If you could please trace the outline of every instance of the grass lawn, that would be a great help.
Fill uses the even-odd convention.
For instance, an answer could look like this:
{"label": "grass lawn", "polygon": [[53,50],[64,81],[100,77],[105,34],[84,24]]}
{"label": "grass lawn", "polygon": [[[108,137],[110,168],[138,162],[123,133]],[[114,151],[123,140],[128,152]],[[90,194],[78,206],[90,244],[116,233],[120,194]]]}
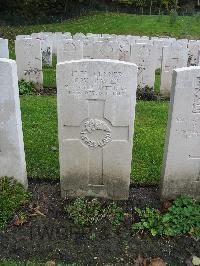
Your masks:
{"label": "grass lawn", "polygon": [[[21,105],[23,125],[28,176],[34,178],[59,178],[58,146],[57,131],[56,96],[21,96]],[[134,141],[133,158],[131,178],[135,182],[144,184],[154,183],[158,183],[160,176],[160,172],[162,160],[166,126],[168,105],[167,102],[148,102],[139,101],[136,110],[135,133]]]}
{"label": "grass lawn", "polygon": [[11,26],[0,26],[0,31],[10,40],[14,40],[16,35],[21,34],[29,34],[33,32],[46,31],[50,31],[54,32],[59,31],[75,33],[78,32],[89,33],[87,32],[98,33],[123,34],[152,35],[150,36],[161,35],[168,35],[176,37],[185,38],[200,38],[200,29],[199,31],[200,16],[192,16],[178,17],[176,23],[172,24],[170,22],[170,16],[158,16],[136,15],[113,13],[97,13],[74,20],[70,20],[59,23],[42,25],[22,26],[17,27]]}

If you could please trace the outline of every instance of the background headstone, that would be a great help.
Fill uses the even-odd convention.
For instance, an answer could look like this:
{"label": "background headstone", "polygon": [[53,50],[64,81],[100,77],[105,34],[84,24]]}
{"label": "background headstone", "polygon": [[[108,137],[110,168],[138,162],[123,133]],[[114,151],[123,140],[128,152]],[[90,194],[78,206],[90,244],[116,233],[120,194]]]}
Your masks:
{"label": "background headstone", "polygon": [[155,78],[155,71],[156,67],[155,58],[154,53],[155,55],[155,49],[153,45],[145,44],[132,44],[131,46],[131,50],[130,61],[138,66],[138,87],[141,88],[149,87],[150,88],[154,88]]}
{"label": "background headstone", "polygon": [[165,148],[162,177],[161,192],[163,198],[172,199],[180,195],[185,194],[197,199],[200,199],[200,67],[190,67],[188,68],[182,68],[174,70],[173,75],[170,110],[169,109],[168,127]]}
{"label": "background headstone", "polygon": [[188,56],[188,48],[184,46],[185,47],[183,47],[179,45],[172,45],[167,47],[163,47],[162,57],[161,76],[160,94],[165,97],[169,97],[170,95],[171,88],[172,82],[172,77],[173,69],[174,69],[187,66]]}
{"label": "background headstone", "polygon": [[97,59],[109,59],[118,60],[119,58],[119,43],[115,41],[103,40],[105,41],[98,41],[94,43],[94,58]]}
{"label": "background headstone", "polygon": [[66,61],[75,60],[79,60],[83,58],[83,44],[81,41],[77,41],[72,39],[72,40],[63,39],[59,42],[57,50],[57,61],[58,63]]}
{"label": "background headstone", "polygon": [[188,55],[188,66],[193,66],[197,65],[198,52],[200,48],[200,41],[194,40],[189,40],[188,46],[189,50]]}
{"label": "background headstone", "polygon": [[15,43],[15,48],[17,67],[19,80],[31,81],[40,86],[43,84],[42,60],[41,45],[41,41],[37,39],[22,39],[20,40],[16,40]]}
{"label": "background headstone", "polygon": [[137,79],[137,66],[133,64],[123,62],[107,60],[81,60],[61,63],[57,65],[58,111],[60,158],[61,185],[62,196],[96,196],[114,199],[127,199],[129,191],[133,137],[133,130],[135,111]]}
{"label": "background headstone", "polygon": [[6,59],[0,59],[0,177],[6,176],[15,178],[26,187],[28,186],[27,179],[26,168],[24,148],[22,128],[21,116],[19,94],[17,74],[17,69],[16,62],[12,60]]}
{"label": "background headstone", "polygon": [[9,54],[8,41],[9,40],[5,39],[0,38],[0,58],[7,58],[7,59],[9,58]]}

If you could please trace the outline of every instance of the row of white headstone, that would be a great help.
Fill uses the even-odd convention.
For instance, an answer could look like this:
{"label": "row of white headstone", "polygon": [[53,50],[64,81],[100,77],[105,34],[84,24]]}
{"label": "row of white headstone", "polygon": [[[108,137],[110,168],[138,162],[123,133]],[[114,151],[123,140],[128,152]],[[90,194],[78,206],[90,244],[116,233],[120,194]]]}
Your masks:
{"label": "row of white headstone", "polygon": [[69,33],[42,33],[34,33],[31,35],[20,35],[16,37],[16,57],[18,68],[18,77],[27,81],[32,81],[37,84],[42,85],[43,81],[42,63],[48,65],[52,65],[52,57],[53,53],[57,53],[57,61],[61,62],[73,60],[88,59],[112,59],[134,63],[139,67],[138,76],[138,86],[141,88],[149,87],[154,89],[155,79],[155,73],[156,69],[161,69],[161,75],[160,94],[169,98],[171,87],[173,69],[187,66],[200,64],[198,53],[200,49],[200,41],[183,39],[150,37],[128,36],[89,34],[86,36],[80,33],[73,36]]}
{"label": "row of white headstone", "polygon": [[[58,94],[57,98],[59,143],[59,151],[61,186],[62,196],[93,196],[124,200],[128,198],[130,181],[135,111],[138,67],[134,64],[112,60],[92,60],[84,59],[75,61],[64,62],[57,64],[57,78]],[[200,200],[200,73],[200,67],[189,67],[173,70],[172,94],[169,115],[168,127],[163,164],[163,170],[161,178],[161,192],[162,198],[172,199],[181,194],[186,194]],[[27,188],[27,177],[22,128],[16,62],[8,59],[0,59],[0,176],[13,176]]]}

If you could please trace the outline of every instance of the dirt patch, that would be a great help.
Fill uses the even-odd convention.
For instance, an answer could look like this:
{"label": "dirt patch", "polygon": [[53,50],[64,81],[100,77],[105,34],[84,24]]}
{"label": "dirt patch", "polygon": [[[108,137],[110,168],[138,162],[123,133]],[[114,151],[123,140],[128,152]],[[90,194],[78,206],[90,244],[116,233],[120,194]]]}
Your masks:
{"label": "dirt patch", "polygon": [[[29,183],[29,189],[33,194],[33,200],[32,204],[40,206],[40,210],[44,215],[33,216],[23,226],[14,226],[11,224],[2,232],[0,232],[0,259],[31,260],[49,261],[50,260],[62,261],[84,265],[133,265],[135,260],[139,254],[147,258],[160,257],[169,265],[187,265],[186,262],[192,255],[200,256],[200,243],[188,236],[169,238],[152,237],[147,234],[141,235],[131,230],[132,219],[127,219],[123,225],[115,230],[106,220],[102,221],[95,225],[83,228],[76,225],[69,219],[64,211],[64,206],[70,202],[70,199],[61,200],[60,195],[59,182],[40,182],[31,180]],[[138,207],[142,208],[147,206],[157,208],[161,208],[161,203],[159,199],[158,188],[154,187],[142,188],[144,187],[131,187],[129,200],[124,202],[120,201],[118,205],[122,206],[125,212],[131,213],[134,207]]]}
{"label": "dirt patch", "polygon": [[43,88],[37,88],[36,90],[36,87],[32,93],[33,95],[37,95],[50,96],[56,96],[57,94],[57,88],[55,87],[48,87],[50,88],[45,87]]}

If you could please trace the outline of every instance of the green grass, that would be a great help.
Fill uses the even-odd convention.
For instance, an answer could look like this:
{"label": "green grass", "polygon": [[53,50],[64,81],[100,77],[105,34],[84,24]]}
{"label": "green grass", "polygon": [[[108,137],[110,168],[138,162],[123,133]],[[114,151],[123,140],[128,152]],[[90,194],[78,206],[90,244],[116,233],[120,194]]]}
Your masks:
{"label": "green grass", "polygon": [[167,102],[155,102],[139,101],[136,108],[135,132],[133,152],[132,170],[131,175],[133,181],[140,184],[145,184],[158,183],[159,181],[162,163],[165,138],[166,128],[167,122],[168,106]]}
{"label": "green grass", "polygon": [[0,30],[9,40],[14,40],[16,35],[21,34],[29,34],[33,32],[46,31],[53,31],[51,32],[60,31],[68,31],[72,33],[81,32],[86,33],[90,32],[95,33],[125,34],[157,35],[168,35],[177,37],[200,38],[200,33],[199,24],[200,20],[199,16],[183,17],[182,16],[178,17],[175,24],[170,24],[170,16],[155,16],[122,14],[114,13],[101,13],[97,14],[93,14],[89,16],[82,17],[78,19],[65,21],[61,23],[50,24],[42,25],[22,26],[18,27],[8,26],[0,26]]}
{"label": "green grass", "polygon": [[[21,105],[23,125],[24,136],[26,156],[28,176],[34,178],[59,178],[58,148],[57,129],[56,96],[21,96]],[[158,183],[160,176],[160,169],[162,164],[163,150],[167,117],[167,112],[168,104],[165,102],[146,102],[139,101],[137,105],[136,112],[135,131],[132,168],[131,176],[133,181],[139,183]]]}
{"label": "green grass", "polygon": [[4,177],[1,177],[0,182],[0,230],[2,229],[13,216],[13,214],[16,210],[27,202],[28,202],[29,198],[30,198],[30,194],[26,192],[21,184],[16,183],[13,179]]}
{"label": "green grass", "polygon": [[46,96],[22,96],[21,99],[21,106],[23,125],[24,138],[26,155],[28,177],[32,177],[47,178],[52,178],[59,177],[58,152],[57,125],[56,97]]}
{"label": "green grass", "polygon": [[43,86],[48,88],[49,87],[53,88],[56,87],[56,68],[57,60],[56,56],[53,56],[52,65],[53,66],[44,66],[43,69]]}

